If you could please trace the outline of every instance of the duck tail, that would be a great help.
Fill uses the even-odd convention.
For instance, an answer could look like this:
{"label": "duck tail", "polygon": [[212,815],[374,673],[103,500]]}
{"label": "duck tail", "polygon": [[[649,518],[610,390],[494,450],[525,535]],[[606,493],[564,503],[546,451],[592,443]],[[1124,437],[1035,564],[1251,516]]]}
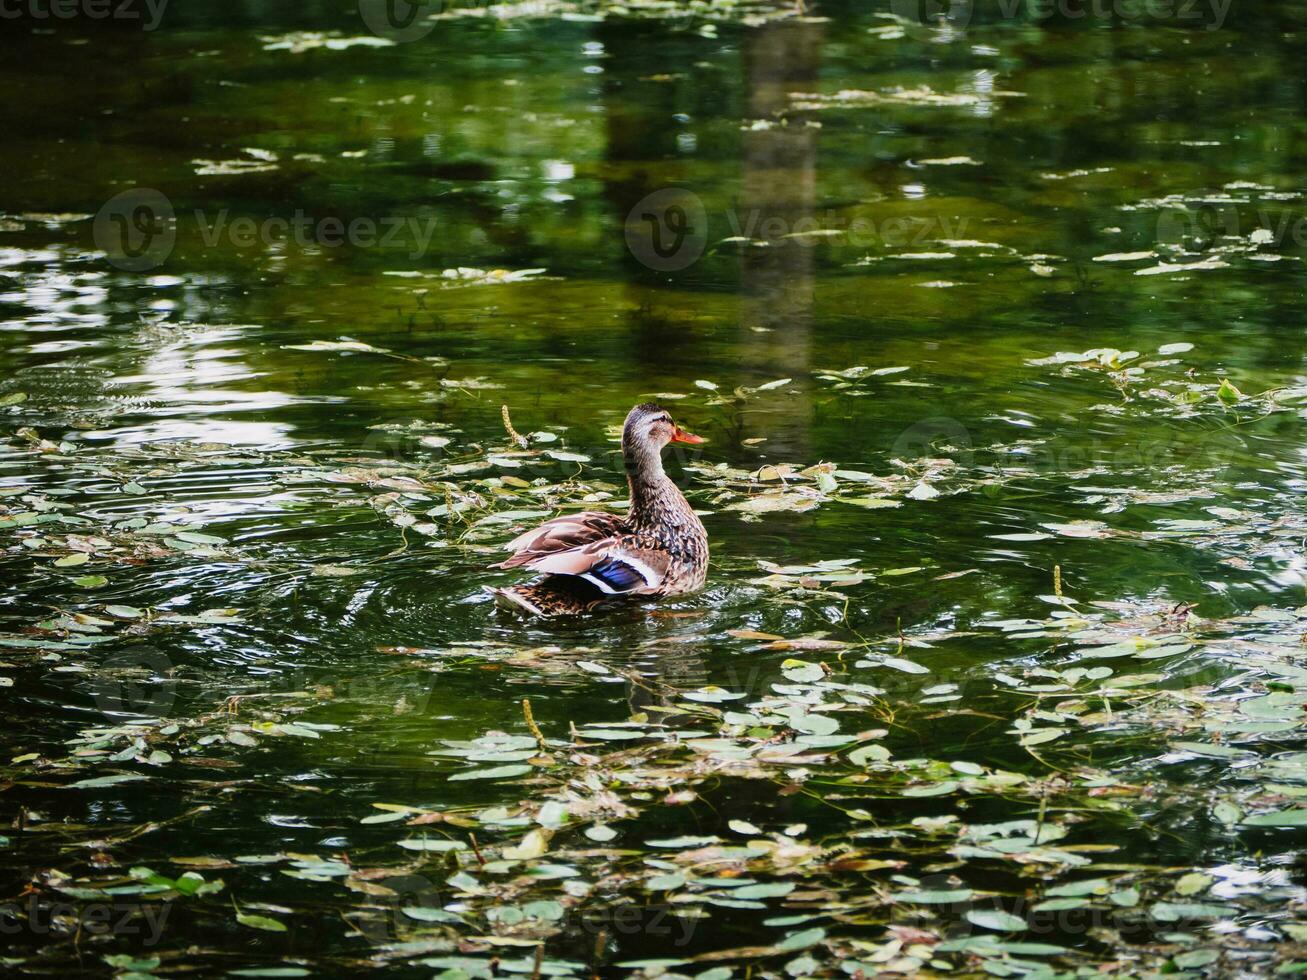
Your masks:
{"label": "duck tail", "polygon": [[605,599],[604,594],[589,583],[572,576],[550,576],[530,584],[500,588],[487,587],[487,591],[494,596],[496,603],[503,608],[522,614],[543,618],[583,614],[592,610]]}

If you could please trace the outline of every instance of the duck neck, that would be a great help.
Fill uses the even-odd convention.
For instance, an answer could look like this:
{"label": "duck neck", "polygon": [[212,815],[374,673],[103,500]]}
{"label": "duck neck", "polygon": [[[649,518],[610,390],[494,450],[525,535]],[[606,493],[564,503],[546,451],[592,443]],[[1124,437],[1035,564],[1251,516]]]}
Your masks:
{"label": "duck neck", "polygon": [[659,448],[645,444],[636,444],[622,447],[631,497],[630,522],[637,527],[683,523],[682,513],[690,509],[682,493],[664,472]]}

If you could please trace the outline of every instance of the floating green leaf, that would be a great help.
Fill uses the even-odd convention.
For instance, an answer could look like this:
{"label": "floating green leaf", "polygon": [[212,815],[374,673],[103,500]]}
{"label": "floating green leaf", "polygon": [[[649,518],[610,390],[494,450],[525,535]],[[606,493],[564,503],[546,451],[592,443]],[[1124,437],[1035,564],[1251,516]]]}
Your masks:
{"label": "floating green leaf", "polygon": [[244,913],[238,913],[235,918],[239,924],[254,929],[271,932],[287,932],[287,926],[278,920],[263,915]]}

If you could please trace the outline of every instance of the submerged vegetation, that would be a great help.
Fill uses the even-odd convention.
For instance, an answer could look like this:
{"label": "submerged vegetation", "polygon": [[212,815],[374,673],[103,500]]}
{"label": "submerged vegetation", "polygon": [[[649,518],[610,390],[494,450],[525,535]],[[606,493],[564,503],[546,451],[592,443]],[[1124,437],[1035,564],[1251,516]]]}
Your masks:
{"label": "submerged vegetation", "polygon": [[[832,5],[551,3],[432,6],[415,37],[388,34],[360,16],[199,13],[142,41],[106,31],[98,60],[65,28],[14,35],[11,77],[15,188],[0,191],[0,363],[0,969],[13,975],[500,978],[1241,977],[1307,972],[1307,690],[1302,342],[1302,193],[1290,138],[1306,124],[1296,88],[1298,2],[1227,31],[1129,19],[1052,25],[981,9],[970,24]],[[547,517],[628,506],[617,430],[627,406],[655,399],[709,443],[667,454],[668,467],[710,532],[712,569],[702,593],[544,624],[493,607],[503,542]],[[104,245],[103,202],[147,184],[176,212],[175,235],[144,270]],[[105,84],[110,112],[74,104],[64,80],[79,66]],[[636,238],[668,190],[677,216],[651,251]],[[403,236],[323,240],[330,223]]]}

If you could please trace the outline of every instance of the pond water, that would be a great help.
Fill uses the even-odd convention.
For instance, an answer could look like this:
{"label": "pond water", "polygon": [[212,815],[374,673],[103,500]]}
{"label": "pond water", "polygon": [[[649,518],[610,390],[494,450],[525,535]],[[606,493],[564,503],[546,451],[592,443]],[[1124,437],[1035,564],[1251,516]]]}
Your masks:
{"label": "pond water", "polygon": [[[907,4],[448,4],[405,10],[364,4],[205,4],[44,18],[30,5],[5,23],[0,198],[0,935],[5,972],[38,976],[845,976],[1262,975],[1307,964],[1302,829],[1307,823],[1303,405],[1307,4],[980,5],[917,18]],[[710,531],[713,567],[702,593],[573,619],[529,621],[497,608],[484,589],[523,578],[488,568],[515,531],[557,513],[625,504],[615,426],[639,400],[658,400],[708,442],[667,460]]]}

